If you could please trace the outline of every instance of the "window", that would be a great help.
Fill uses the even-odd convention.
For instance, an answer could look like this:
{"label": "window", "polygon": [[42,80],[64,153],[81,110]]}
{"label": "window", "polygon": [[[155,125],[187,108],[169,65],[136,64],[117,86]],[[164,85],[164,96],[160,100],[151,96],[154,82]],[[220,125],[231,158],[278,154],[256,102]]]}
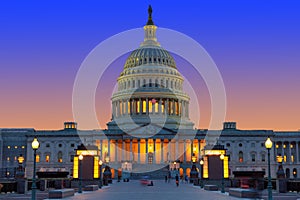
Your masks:
{"label": "window", "polygon": [[265,147],[265,144],[263,143],[261,143],[261,147]]}
{"label": "window", "polygon": [[19,148],[17,147],[19,146],[14,146],[15,149]]}
{"label": "window", "polygon": [[72,147],[74,147],[76,145],[72,143],[71,146]]}
{"label": "window", "polygon": [[38,153],[36,156],[36,162],[40,162],[40,155]]}
{"label": "window", "polygon": [[291,155],[291,162],[294,162],[294,155]]}
{"label": "window", "polygon": [[286,178],[290,178],[290,169],[288,168],[286,168]]}
{"label": "window", "polygon": [[10,157],[7,157],[7,161],[10,161]]}
{"label": "window", "polygon": [[62,144],[57,145],[60,147],[62,147]]}
{"label": "window", "polygon": [[264,162],[265,162],[265,154],[262,154],[261,157],[261,161]]}
{"label": "window", "polygon": [[255,148],[255,143],[251,143],[251,147],[254,148]]}
{"label": "window", "polygon": [[58,158],[58,162],[62,163],[60,162],[64,161],[62,159],[62,153],[63,152],[59,151],[57,156]]}
{"label": "window", "polygon": [[74,155],[70,155],[70,162],[73,162],[74,160]]}
{"label": "window", "polygon": [[293,170],[293,177],[296,178],[297,178],[297,169],[295,167]]}
{"label": "window", "polygon": [[251,157],[252,162],[255,162],[256,158],[255,153],[253,153],[252,152]]}
{"label": "window", "polygon": [[239,153],[239,162],[242,163],[243,161],[243,152],[241,150]]}
{"label": "window", "polygon": [[10,146],[7,146],[8,149],[10,149]]}
{"label": "window", "polygon": [[26,148],[24,147],[26,146],[22,146],[22,149]]}
{"label": "window", "polygon": [[239,147],[242,147],[242,143],[239,143]]}
{"label": "window", "polygon": [[45,161],[48,162],[50,161],[50,155],[46,155],[46,157]]}
{"label": "window", "polygon": [[50,146],[49,142],[48,144],[47,142],[46,147],[49,148]]}

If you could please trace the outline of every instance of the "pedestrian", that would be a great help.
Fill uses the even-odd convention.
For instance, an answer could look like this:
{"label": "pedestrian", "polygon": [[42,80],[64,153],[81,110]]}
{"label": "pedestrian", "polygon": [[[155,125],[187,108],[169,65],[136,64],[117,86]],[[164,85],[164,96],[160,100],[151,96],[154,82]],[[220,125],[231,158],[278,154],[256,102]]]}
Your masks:
{"label": "pedestrian", "polygon": [[168,180],[168,176],[166,174],[165,178],[165,182],[166,184]]}
{"label": "pedestrian", "polygon": [[169,171],[168,178],[168,183],[170,183],[171,175],[171,173]]}
{"label": "pedestrian", "polygon": [[177,173],[175,178],[176,182],[176,185],[178,188],[179,184],[179,177]]}

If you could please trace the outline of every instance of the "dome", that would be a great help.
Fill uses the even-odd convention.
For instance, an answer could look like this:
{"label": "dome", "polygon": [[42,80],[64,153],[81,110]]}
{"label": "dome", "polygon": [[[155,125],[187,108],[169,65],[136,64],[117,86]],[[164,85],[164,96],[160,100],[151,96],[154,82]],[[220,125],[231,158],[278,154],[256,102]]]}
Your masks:
{"label": "dome", "polygon": [[126,69],[138,66],[145,65],[149,64],[162,65],[168,66],[176,69],[175,61],[168,51],[160,47],[148,46],[150,47],[142,47],[137,49],[133,51],[127,59],[125,63],[124,69]]}

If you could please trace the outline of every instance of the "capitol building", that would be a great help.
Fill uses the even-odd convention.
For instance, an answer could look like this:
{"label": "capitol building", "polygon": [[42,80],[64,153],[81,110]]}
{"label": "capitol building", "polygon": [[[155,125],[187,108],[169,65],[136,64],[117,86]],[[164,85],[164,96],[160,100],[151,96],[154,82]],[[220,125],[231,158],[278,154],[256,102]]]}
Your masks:
{"label": "capitol building", "polygon": [[183,89],[184,78],[178,70],[174,59],[170,53],[161,46],[156,36],[157,27],[152,18],[152,10],[149,6],[147,23],[144,27],[144,40],[137,49],[131,52],[124,65],[123,70],[117,80],[118,88],[111,97],[112,119],[107,124],[107,129],[101,130],[78,130],[76,122],[66,122],[61,130],[44,130],[5,128],[0,129],[0,159],[1,177],[12,177],[15,169],[18,165],[18,158],[21,154],[24,158],[25,176],[32,177],[33,169],[33,151],[30,144],[35,136],[39,139],[40,146],[37,152],[37,171],[67,171],[70,177],[74,177],[74,157],[76,157],[76,149],[82,144],[97,147],[97,156],[110,166],[113,178],[117,178],[117,171],[126,170],[134,174],[141,174],[149,172],[157,172],[152,176],[159,176],[162,172],[176,169],[182,175],[190,175],[193,162],[199,168],[199,161],[209,153],[209,149],[215,145],[219,146],[226,150],[228,166],[228,177],[232,177],[234,171],[265,171],[267,176],[267,150],[264,143],[269,136],[273,143],[271,151],[271,174],[275,179],[278,168],[278,157],[283,157],[282,165],[287,178],[299,178],[298,172],[300,168],[300,131],[240,130],[235,122],[224,122],[222,130],[195,129],[194,124],[189,117],[189,108],[190,97]]}

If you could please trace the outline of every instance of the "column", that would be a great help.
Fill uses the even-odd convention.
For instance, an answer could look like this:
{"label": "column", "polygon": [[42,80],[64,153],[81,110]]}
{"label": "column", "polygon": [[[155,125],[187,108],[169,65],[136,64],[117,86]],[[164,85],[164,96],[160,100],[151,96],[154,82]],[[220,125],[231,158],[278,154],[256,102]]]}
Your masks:
{"label": "column", "polygon": [[145,160],[146,158],[145,163],[148,163],[148,139],[145,139],[145,152],[146,155],[145,158],[146,156]]}
{"label": "column", "polygon": [[201,154],[200,147],[201,149],[200,142],[202,140],[198,140],[198,157],[197,155],[198,161],[201,157]]}
{"label": "column", "polygon": [[108,148],[107,146],[108,150],[108,155],[110,158],[110,139],[108,139]]}
{"label": "column", "polygon": [[118,160],[118,140],[115,140],[115,146],[114,144],[115,152],[115,161],[117,164]]}
{"label": "column", "polygon": [[181,104],[182,108],[182,112],[181,116],[185,117],[185,101],[182,101],[182,106]]}
{"label": "column", "polygon": [[184,148],[183,146],[184,150],[184,153],[183,156],[184,154],[183,158],[183,162],[186,163],[186,141],[184,138],[183,142]]}
{"label": "column", "polygon": [[126,104],[125,107],[125,112],[124,112],[127,116],[129,114],[128,111],[128,100],[126,100],[125,103]]}
{"label": "column", "polygon": [[158,108],[158,112],[161,116],[162,111],[161,113],[162,109],[162,100],[163,99],[159,98],[159,104]]}
{"label": "column", "polygon": [[122,140],[122,157],[121,162],[125,160],[124,157],[125,159],[125,142],[126,141]]}
{"label": "column", "polygon": [[171,141],[169,138],[168,143],[168,159],[167,157],[168,161],[170,161],[171,157],[170,152],[171,154]]}
{"label": "column", "polygon": [[147,97],[146,99],[146,115],[150,114],[149,113],[149,102]]}
{"label": "column", "polygon": [[169,99],[166,99],[165,104],[166,115],[169,115]]}
{"label": "column", "polygon": [[121,116],[120,115],[120,102],[119,101],[115,102],[117,103],[117,117]]}
{"label": "column", "polygon": [[175,138],[175,159],[176,161],[179,156],[179,155],[178,151],[179,147],[178,141],[179,143],[178,138],[179,137]]}
{"label": "column", "polygon": [[139,113],[141,116],[142,112],[142,101],[140,97],[139,99]]}
{"label": "column", "polygon": [[132,140],[130,140],[130,161],[134,161],[133,158],[134,160],[133,155],[133,151],[132,144]]}
{"label": "column", "polygon": [[175,115],[175,100],[173,98],[172,103],[172,113],[170,114]]}
{"label": "column", "polygon": [[161,153],[160,151],[161,155],[160,153],[161,157],[161,164],[165,163],[164,162],[164,150],[163,149],[164,139],[161,139],[160,141]]}
{"label": "column", "polygon": [[140,139],[138,139],[138,161],[136,162],[140,163],[140,152],[141,154],[140,149]]}

